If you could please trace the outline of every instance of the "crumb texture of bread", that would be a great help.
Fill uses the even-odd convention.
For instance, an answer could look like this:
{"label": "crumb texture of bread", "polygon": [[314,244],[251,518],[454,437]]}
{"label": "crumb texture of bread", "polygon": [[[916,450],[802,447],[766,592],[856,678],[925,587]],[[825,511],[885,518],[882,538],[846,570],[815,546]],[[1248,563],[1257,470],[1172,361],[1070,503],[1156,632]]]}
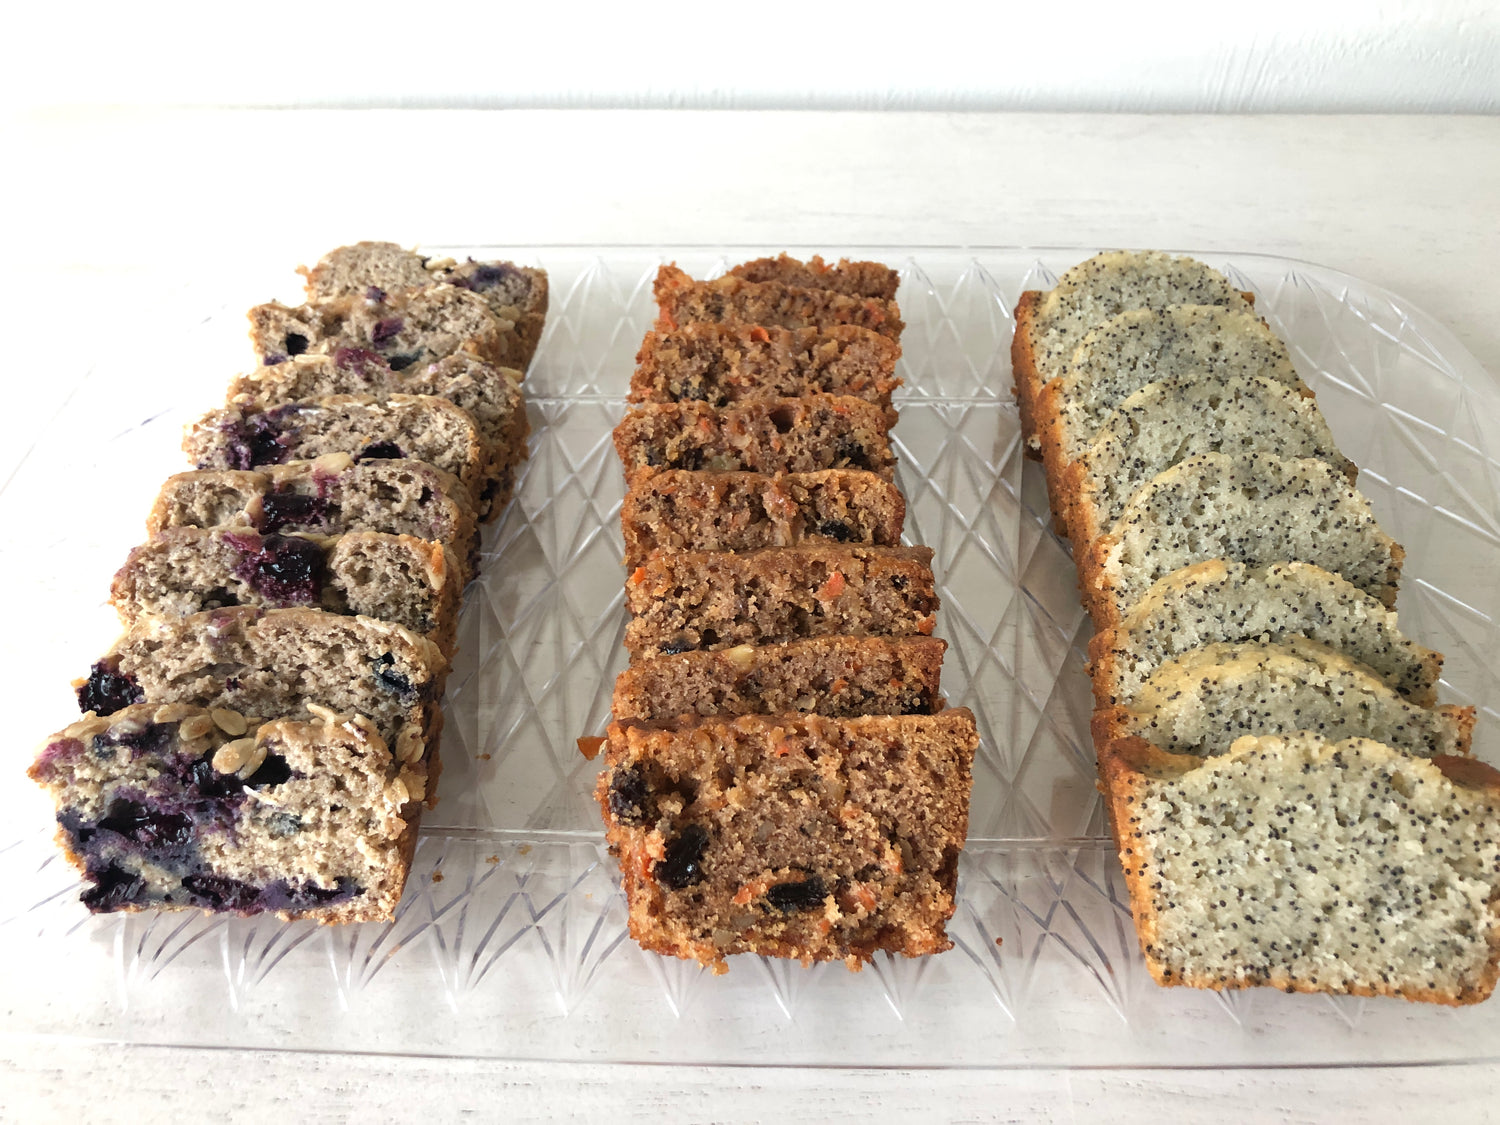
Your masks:
{"label": "crumb texture of bread", "polygon": [[868,329],[849,325],[822,330],[814,328],[795,329],[693,322],[668,332],[647,332],[637,356],[629,397],[631,403],[697,401],[716,406],[758,399],[777,399],[817,393],[860,397],[889,410],[892,392],[901,382],[894,370],[901,351],[898,342]]}
{"label": "crumb texture of bread", "polygon": [[773,282],[805,288],[823,289],[858,297],[874,297],[892,301],[895,297],[900,281],[899,272],[882,263],[871,261],[852,261],[842,258],[831,266],[816,254],[805,263],[783,252],[776,257],[756,259],[730,268],[729,275],[753,282]]}
{"label": "crumb texture of bread", "polygon": [[1240,738],[1223,757],[1183,765],[1151,751],[1107,750],[1101,762],[1141,943],[1151,972],[1160,983],[1219,989],[1267,985],[1281,989],[1398,997],[1457,1005],[1488,998],[1500,973],[1500,773],[1475,786],[1451,780],[1445,761],[1421,761],[1371,739],[1298,734]]}
{"label": "crumb texture of bread", "polygon": [[1142,685],[1130,705],[1095,712],[1095,741],[1137,736],[1169,752],[1211,756],[1225,753],[1239,735],[1307,730],[1332,739],[1368,736],[1415,756],[1467,755],[1474,718],[1473,708],[1450,706],[1423,708],[1405,700],[1375,674],[1325,646],[1298,636],[1277,644],[1254,642],[1212,644],[1191,650],[1160,665]]}
{"label": "crumb texture of bread", "polygon": [[28,773],[54,800],[60,844],[88,881],[81,899],[90,910],[191,909],[247,915],[265,912],[329,922],[391,919],[409,868],[426,777],[392,753],[369,718],[323,710],[304,718],[252,719],[232,709],[149,703],[131,705],[105,717],[91,713],[48,739]]}
{"label": "crumb texture of bread", "polygon": [[944,926],[953,912],[958,859],[967,831],[969,785],[977,734],[972,713],[954,708],[935,715],[834,719],[808,715],[746,716],[681,724],[613,723],[606,742],[606,765],[596,788],[612,852],[620,858],[632,936],[646,949],[691,959],[722,973],[727,955],[746,952],[813,961],[843,960],[854,968],[883,950],[915,957],[951,948]]}
{"label": "crumb texture of bread", "polygon": [[794,286],[773,281],[753,282],[732,275],[700,283],[673,265],[661,266],[653,287],[659,310],[657,329],[665,332],[695,321],[793,329],[814,328],[826,330],[846,325],[866,328],[896,340],[904,328],[896,302],[875,297],[855,297],[825,289]]}
{"label": "crumb texture of bread", "polygon": [[869,471],[843,470],[782,474],[668,470],[646,477],[627,493],[620,510],[627,566],[638,566],[654,552],[684,550],[741,551],[819,541],[874,546],[898,546],[905,515],[905,499],[894,484]]}

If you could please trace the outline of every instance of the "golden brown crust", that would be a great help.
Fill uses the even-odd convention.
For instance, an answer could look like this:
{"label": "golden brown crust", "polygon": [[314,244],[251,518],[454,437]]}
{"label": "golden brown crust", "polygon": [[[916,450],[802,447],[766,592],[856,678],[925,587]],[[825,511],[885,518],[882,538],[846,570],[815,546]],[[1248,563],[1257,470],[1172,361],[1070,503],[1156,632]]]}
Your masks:
{"label": "golden brown crust", "polygon": [[1035,354],[1032,336],[1032,323],[1037,307],[1043,296],[1042,291],[1028,290],[1021,294],[1014,311],[1015,329],[1011,346],[1011,360],[1016,399],[1018,404],[1025,454],[1035,460],[1041,457],[1036,435],[1036,405],[1041,386],[1040,376],[1035,365]]}

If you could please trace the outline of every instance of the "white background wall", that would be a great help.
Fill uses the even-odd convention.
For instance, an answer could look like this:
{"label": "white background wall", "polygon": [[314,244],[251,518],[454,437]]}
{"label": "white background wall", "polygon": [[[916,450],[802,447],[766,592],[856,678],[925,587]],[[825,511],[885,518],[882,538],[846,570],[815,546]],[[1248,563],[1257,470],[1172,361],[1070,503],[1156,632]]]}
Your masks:
{"label": "white background wall", "polygon": [[520,0],[454,3],[194,3],[25,3],[7,13],[2,83],[10,106],[70,103],[319,106],[859,108],[1216,112],[1500,112],[1500,4],[1493,0],[1091,0],[978,3],[941,0],[912,4],[770,0],[578,3]]}

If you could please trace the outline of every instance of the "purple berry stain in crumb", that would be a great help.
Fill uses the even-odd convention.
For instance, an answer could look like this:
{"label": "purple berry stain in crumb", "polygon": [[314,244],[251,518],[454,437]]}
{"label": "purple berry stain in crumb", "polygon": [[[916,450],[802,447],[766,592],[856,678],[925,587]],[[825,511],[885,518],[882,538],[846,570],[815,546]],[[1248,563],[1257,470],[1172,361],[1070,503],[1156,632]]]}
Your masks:
{"label": "purple berry stain in crumb", "polygon": [[262,496],[258,526],[265,533],[276,533],[289,527],[295,530],[311,530],[325,528],[328,523],[330,506],[327,500],[320,497],[304,495],[291,490],[268,492]]}
{"label": "purple berry stain in crumb", "polygon": [[521,275],[521,271],[514,266],[504,263],[485,263],[477,266],[463,282],[463,286],[475,292],[485,292],[504,282]]}
{"label": "purple berry stain in crumb", "polygon": [[89,910],[99,913],[115,911],[144,899],[147,892],[146,882],[141,876],[134,874],[113,863],[96,873],[91,869],[89,873],[95,885],[84,890],[80,899]]}
{"label": "purple berry stain in crumb", "polygon": [[340,369],[350,373],[369,383],[379,380],[388,373],[389,367],[385,359],[376,352],[366,349],[351,347],[341,347],[334,352],[334,363]]}
{"label": "purple berry stain in crumb", "polygon": [[[280,463],[286,459],[291,436],[282,433],[277,410],[263,414],[257,414],[244,419],[226,422],[221,429],[229,444],[224,454],[231,469],[247,470],[262,465]],[[213,467],[204,463],[199,467]]]}
{"label": "purple berry stain in crumb", "polygon": [[666,844],[664,858],[654,866],[654,875],[658,882],[672,890],[681,890],[700,882],[704,877],[701,863],[709,841],[708,831],[700,824],[690,824]]}
{"label": "purple berry stain in crumb", "polygon": [[325,563],[323,550],[316,543],[299,537],[270,534],[263,537],[252,534],[226,534],[225,539],[243,553],[234,570],[236,575],[269,602],[284,605],[305,605],[317,603],[322,593]]}
{"label": "purple berry stain in crumb", "polygon": [[375,324],[371,334],[371,341],[378,346],[394,338],[400,334],[404,326],[404,320],[400,317],[383,318]]}
{"label": "purple berry stain in crumb", "polygon": [[92,711],[100,715],[110,714],[131,704],[145,702],[145,692],[130,675],[120,672],[104,660],[94,664],[87,679],[77,692],[79,707],[82,712]]}
{"label": "purple berry stain in crumb", "polygon": [[371,662],[372,673],[378,685],[385,691],[402,699],[415,696],[416,693],[410,680],[403,674],[395,670],[395,659],[392,653],[386,653]]}
{"label": "purple berry stain in crumb", "polygon": [[354,459],[357,461],[380,459],[402,459],[405,455],[400,446],[392,441],[387,440],[374,442],[364,447]]}
{"label": "purple berry stain in crumb", "polygon": [[383,303],[386,299],[387,295],[385,291],[378,286],[372,285],[365,290],[365,299],[373,303]]}
{"label": "purple berry stain in crumb", "polygon": [[199,873],[183,876],[182,885],[196,900],[200,900],[215,909],[226,910],[248,910],[255,906],[260,894],[257,888],[249,884],[223,876]]}

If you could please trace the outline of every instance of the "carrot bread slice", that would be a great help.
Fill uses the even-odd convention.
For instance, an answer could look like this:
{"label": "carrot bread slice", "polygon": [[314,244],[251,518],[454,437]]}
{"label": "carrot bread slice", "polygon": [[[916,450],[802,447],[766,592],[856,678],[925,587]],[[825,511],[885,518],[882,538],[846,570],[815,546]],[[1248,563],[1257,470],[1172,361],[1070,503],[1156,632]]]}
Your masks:
{"label": "carrot bread slice", "polygon": [[1372,737],[1411,756],[1468,755],[1475,716],[1474,708],[1446,705],[1426,709],[1407,701],[1365,667],[1316,642],[1292,636],[1279,644],[1251,642],[1210,644],[1164,662],[1146,679],[1129,704],[1096,711],[1091,724],[1096,746],[1134,735],[1170,752],[1210,756],[1225,753],[1237,737],[1248,734],[1275,734],[1309,730],[1327,738]]}
{"label": "carrot bread slice", "polygon": [[1239,460],[1221,453],[1205,453],[1179,463],[1138,490],[1108,533],[1077,558],[1084,601],[1098,630],[1117,625],[1153,583],[1190,564],[1217,557],[1257,567],[1283,561],[1308,561],[1336,573],[1389,606],[1394,602],[1404,551],[1378,526],[1366,498],[1350,486],[1345,475],[1325,462],[1307,458],[1284,460],[1265,453]]}
{"label": "carrot bread slice", "polygon": [[900,281],[899,273],[883,263],[871,261],[853,261],[843,258],[831,266],[816,254],[805,263],[783,252],[774,258],[769,257],[752,260],[736,266],[728,272],[732,276],[755,282],[773,282],[806,288],[826,289],[849,295],[894,300]]}
{"label": "carrot bread slice", "polygon": [[1015,311],[1016,326],[1012,344],[1012,367],[1024,435],[1031,450],[1038,450],[1036,402],[1044,384],[1060,375],[1089,330],[1126,310],[1143,308],[1160,309],[1175,305],[1213,305],[1248,312],[1251,304],[1223,275],[1192,259],[1155,252],[1104,252],[1066,271],[1051,291],[1023,291]]}
{"label": "carrot bread slice", "polygon": [[626,603],[634,617],[626,628],[625,645],[633,660],[701,649],[721,649],[837,634],[872,636],[932,635],[938,603],[931,569],[932,549],[924,547],[884,548],[805,545],[737,553],[691,551],[663,554],[648,560],[633,572],[626,585]]}
{"label": "carrot bread slice", "polygon": [[1255,640],[1281,642],[1296,635],[1315,640],[1366,666],[1414,705],[1429,706],[1436,702],[1436,683],[1442,667],[1442,656],[1411,641],[1398,629],[1396,612],[1335,574],[1309,563],[1293,562],[1255,568],[1222,559],[1212,559],[1177,570],[1152,585],[1117,627],[1094,634],[1089,643],[1090,669],[1097,707],[1130,703],[1157,667],[1193,649],[1212,643]]}
{"label": "carrot bread slice", "polygon": [[1500,976],[1500,772],[1471,759],[1440,757],[1422,761],[1364,737],[1341,741],[1305,734],[1238,738],[1224,756],[1208,759],[1168,754],[1137,740],[1111,745],[1100,753],[1101,774],[1147,968],[1160,984],[1222,989],[1267,985],[1284,990],[1386,996],[1456,1005],[1488,998]]}
{"label": "carrot bread slice", "polygon": [[420,771],[394,754],[367,716],[316,709],[310,717],[255,720],[230,709],[148,703],[129,706],[107,716],[90,714],[49,738],[28,773],[55,802],[59,844],[87,879],[81,900],[93,912],[192,908],[245,915],[268,912],[327,923],[391,920],[410,868],[425,781]]}
{"label": "carrot bread slice", "polygon": [[309,605],[333,613],[381,618],[428,637],[445,653],[452,653],[461,589],[450,569],[443,545],[409,536],[357,531],[333,538],[305,535],[261,535],[252,530],[174,528],[133,549],[113,582],[112,601],[126,626],[149,614],[185,616],[205,610],[240,605],[278,608]]}
{"label": "carrot bread slice", "polygon": [[295,461],[258,470],[200,470],[173,475],[164,484],[147,519],[148,535],[176,527],[249,528],[266,534],[304,532],[332,535],[361,530],[406,535],[442,543],[449,562],[459,569],[456,580],[461,584],[472,571],[471,561],[478,535],[471,495],[455,477],[423,462],[404,459],[355,460],[348,453],[334,453],[309,461]]}
{"label": "carrot bread slice", "polygon": [[606,765],[596,787],[611,851],[620,859],[631,934],[645,949],[698,961],[716,972],[726,971],[725,957],[743,951],[810,962],[841,959],[855,969],[881,949],[914,957],[952,948],[944,927],[953,911],[958,859],[966,836],[973,756],[978,741],[974,718],[965,708],[932,715],[837,719],[806,715],[750,716],[658,725],[615,723],[608,728]]}
{"label": "carrot bread slice", "polygon": [[454,355],[432,363],[414,364],[397,373],[380,356],[362,349],[340,348],[331,355],[305,355],[237,377],[229,386],[227,405],[263,412],[288,403],[352,394],[386,398],[394,394],[427,395],[446,399],[469,414],[479,428],[488,452],[488,468],[482,499],[484,516],[509,502],[516,465],[526,457],[529,426],[518,370],[494,366],[467,354]]}
{"label": "carrot bread slice", "polygon": [[628,400],[632,402],[700,401],[717,406],[754,399],[794,397],[814,393],[860,396],[889,410],[892,392],[903,381],[894,375],[901,348],[894,340],[857,326],[796,329],[693,322],[668,332],[647,332],[637,356]]}
{"label": "carrot bread slice", "polygon": [[718,651],[694,651],[639,660],[616,678],[612,712],[616,720],[660,720],[690,714],[701,716],[806,712],[835,717],[881,714],[931,714],[943,709],[939,683],[946,642],[932,637],[861,637],[834,635],[769,645],[742,645]]}
{"label": "carrot bread slice", "polygon": [[820,541],[880,546],[898,546],[905,513],[905,498],[892,483],[868,471],[841,470],[775,475],[741,472],[717,473],[667,470],[642,479],[625,497],[621,511],[626,566],[636,567],[654,552],[686,549],[736,551]]}
{"label": "carrot bread slice", "polygon": [[422,395],[394,395],[381,399],[366,395],[338,395],[309,401],[289,403],[264,410],[235,406],[214,409],[188,428],[182,447],[199,469],[252,469],[293,460],[311,460],[327,454],[346,453],[357,459],[407,458],[426,462],[458,478],[477,504],[484,493],[490,453],[472,416],[445,399]]}
{"label": "carrot bread slice", "polygon": [[657,331],[669,331],[693,321],[799,329],[806,328],[830,329],[842,325],[860,326],[897,340],[904,327],[896,301],[872,297],[855,297],[820,288],[807,288],[772,282],[754,282],[731,276],[700,283],[672,264],[660,267],[653,289],[659,308]]}
{"label": "carrot bread slice", "polygon": [[630,408],[614,431],[614,444],[632,487],[638,479],[664,469],[806,473],[829,469],[863,469],[893,480],[895,459],[887,436],[896,414],[869,402],[848,396],[812,395],[802,397],[745,402],[722,408],[687,402],[650,404]]}

